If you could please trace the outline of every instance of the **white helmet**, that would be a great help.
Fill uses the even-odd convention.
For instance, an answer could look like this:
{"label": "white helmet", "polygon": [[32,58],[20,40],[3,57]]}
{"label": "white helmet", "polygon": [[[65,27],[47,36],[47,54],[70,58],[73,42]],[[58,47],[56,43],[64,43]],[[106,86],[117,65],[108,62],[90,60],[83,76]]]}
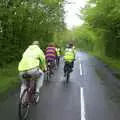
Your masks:
{"label": "white helmet", "polygon": [[39,45],[39,41],[33,41],[33,43],[31,44],[35,45]]}

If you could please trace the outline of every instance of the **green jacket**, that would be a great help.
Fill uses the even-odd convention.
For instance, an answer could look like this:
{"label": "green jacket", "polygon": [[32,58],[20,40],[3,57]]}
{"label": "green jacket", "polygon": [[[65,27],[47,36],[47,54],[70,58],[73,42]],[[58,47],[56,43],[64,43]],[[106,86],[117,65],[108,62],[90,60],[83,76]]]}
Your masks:
{"label": "green jacket", "polygon": [[25,71],[36,67],[40,67],[43,71],[46,67],[46,65],[45,56],[43,52],[39,47],[40,46],[34,45],[30,45],[25,51],[23,54],[23,56],[20,62],[19,63],[18,67],[18,71]]}
{"label": "green jacket", "polygon": [[60,48],[56,48],[57,56],[60,56]]}

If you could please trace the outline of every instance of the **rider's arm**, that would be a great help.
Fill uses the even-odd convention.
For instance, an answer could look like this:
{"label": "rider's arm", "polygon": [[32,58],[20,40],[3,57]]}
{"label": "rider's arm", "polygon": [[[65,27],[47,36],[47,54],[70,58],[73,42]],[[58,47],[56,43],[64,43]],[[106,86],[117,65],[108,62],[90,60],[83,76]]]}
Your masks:
{"label": "rider's arm", "polygon": [[46,61],[44,52],[40,49],[39,53],[40,65],[40,66],[42,70],[46,70]]}

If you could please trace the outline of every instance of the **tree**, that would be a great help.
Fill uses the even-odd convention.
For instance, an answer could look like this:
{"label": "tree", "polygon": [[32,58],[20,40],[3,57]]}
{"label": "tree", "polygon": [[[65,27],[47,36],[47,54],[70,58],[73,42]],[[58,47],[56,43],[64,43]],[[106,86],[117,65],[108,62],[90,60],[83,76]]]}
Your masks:
{"label": "tree", "polygon": [[4,0],[0,1],[0,48],[0,66],[2,66],[5,64],[7,64],[20,59],[22,53],[28,45],[32,43],[33,40],[38,40],[40,41],[40,45],[43,49],[50,41],[53,41],[53,38],[56,31],[59,31],[59,28],[63,29],[65,25],[64,22],[64,17],[63,0],[26,0]]}
{"label": "tree", "polygon": [[100,54],[105,55],[110,57],[119,58],[120,56],[120,39],[119,41],[120,35],[120,13],[119,9],[120,5],[120,1],[118,0],[90,0],[87,4],[85,8],[82,9],[82,18],[85,22],[85,24],[88,24],[91,28],[91,30],[89,30],[95,34],[93,35],[98,37],[97,38],[93,43],[93,47],[94,45],[95,50],[99,51]]}

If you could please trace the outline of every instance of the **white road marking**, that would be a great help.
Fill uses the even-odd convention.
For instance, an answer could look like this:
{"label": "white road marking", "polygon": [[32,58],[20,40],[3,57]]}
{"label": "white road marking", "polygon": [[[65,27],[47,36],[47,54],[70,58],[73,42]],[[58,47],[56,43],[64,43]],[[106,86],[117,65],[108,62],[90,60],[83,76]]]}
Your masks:
{"label": "white road marking", "polygon": [[80,101],[81,105],[81,120],[86,120],[85,113],[86,115],[85,110],[85,105],[84,101],[85,103],[84,98],[84,88],[80,88],[80,97],[81,103]]}
{"label": "white road marking", "polygon": [[80,62],[80,75],[84,74],[83,73],[82,70],[82,66]]}
{"label": "white road marking", "polygon": [[[86,115],[85,110],[85,106],[84,93],[84,88],[82,87],[80,87],[80,98],[81,112],[81,120],[86,120],[85,113]],[[82,64],[80,62],[80,76],[83,75],[82,68]]]}

